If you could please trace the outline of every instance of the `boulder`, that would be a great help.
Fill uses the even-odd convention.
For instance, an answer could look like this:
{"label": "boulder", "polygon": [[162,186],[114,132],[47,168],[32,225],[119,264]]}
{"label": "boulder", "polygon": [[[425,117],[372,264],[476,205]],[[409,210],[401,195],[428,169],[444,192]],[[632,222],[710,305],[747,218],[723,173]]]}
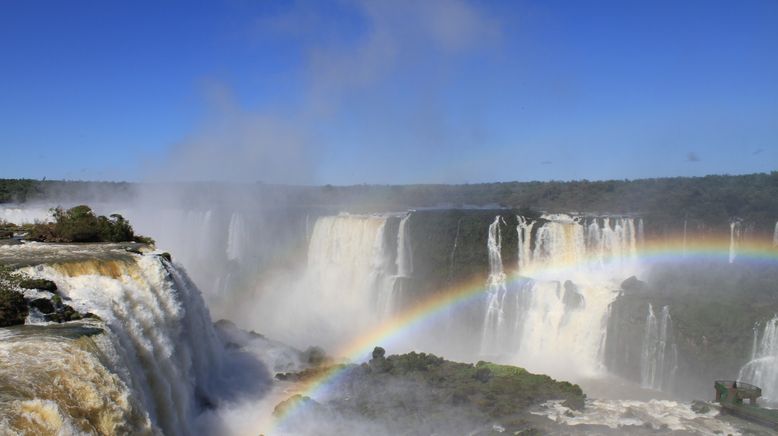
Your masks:
{"label": "boulder", "polygon": [[60,323],[72,321],[79,320],[83,318],[83,316],[69,305],[62,304],[61,307],[57,307],[57,310],[53,313],[45,315],[44,319],[47,321]]}
{"label": "boulder", "polygon": [[643,291],[646,287],[646,283],[638,279],[634,276],[631,276],[625,280],[621,284],[621,289],[629,293],[635,293]]}
{"label": "boulder", "polygon": [[55,311],[54,305],[50,299],[46,298],[39,298],[31,301],[29,305],[37,309],[44,314],[50,314]]}
{"label": "boulder", "polygon": [[56,293],[57,289],[57,285],[53,281],[45,279],[23,279],[19,284],[20,288],[30,289],[34,289]]}
{"label": "boulder", "polygon": [[580,309],[585,307],[585,300],[582,294],[578,290],[577,286],[569,280],[564,282],[564,289],[563,302],[565,306],[568,310],[573,309]]}
{"label": "boulder", "polygon": [[0,288],[0,327],[24,324],[25,319],[28,314],[28,308],[26,303],[22,294],[16,291],[8,289]]}

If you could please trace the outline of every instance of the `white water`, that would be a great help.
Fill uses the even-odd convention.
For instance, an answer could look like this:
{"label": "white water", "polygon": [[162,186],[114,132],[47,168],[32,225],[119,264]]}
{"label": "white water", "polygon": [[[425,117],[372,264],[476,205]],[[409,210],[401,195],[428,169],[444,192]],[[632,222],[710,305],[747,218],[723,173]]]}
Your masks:
{"label": "white water", "polygon": [[692,411],[691,404],[665,400],[638,401],[634,400],[600,400],[595,399],[586,401],[586,408],[582,411],[572,410],[563,406],[561,401],[548,401],[542,409],[532,413],[538,415],[545,416],[554,421],[572,426],[588,424],[606,426],[612,429],[621,429],[625,434],[629,434],[630,426],[650,426],[653,430],[665,431],[669,430],[706,435],[718,434],[731,435],[737,435],[741,434],[734,426],[717,418],[718,410],[713,406],[709,412],[702,414]]}
{"label": "white water", "polygon": [[649,304],[641,355],[641,387],[659,390],[666,389],[672,385],[677,367],[677,349],[672,337],[672,322],[668,306],[663,306],[658,319],[654,312],[653,306]]}
{"label": "white water", "polygon": [[[257,316],[264,317],[261,329],[270,336],[301,347],[313,344],[328,347],[337,347],[389,316],[395,311],[403,290],[403,283],[413,274],[412,253],[406,227],[402,223],[409,219],[407,214],[397,228],[396,216],[343,214],[318,217],[313,227],[307,253],[307,263],[298,278],[285,277],[269,292],[263,295],[257,307],[261,312]],[[396,233],[388,234],[391,227]]]}
{"label": "white water", "polygon": [[249,239],[243,217],[241,213],[234,212],[231,217],[228,229],[226,254],[228,260],[236,261],[242,259],[244,255],[244,246],[248,241]]}
{"label": "white water", "polygon": [[[80,261],[24,268],[24,272],[32,276],[54,280],[67,303],[79,311],[95,313],[104,321],[109,333],[104,341],[96,341],[100,351],[108,360],[108,366],[130,393],[133,401],[138,401],[147,415],[152,427],[171,435],[195,433],[194,422],[200,406],[196,403],[196,396],[216,402],[224,350],[213,329],[208,312],[198,291],[183,273],[155,255],[133,256],[129,259]],[[27,338],[27,342],[35,344],[35,338]],[[28,247],[11,248],[21,252]],[[50,249],[68,250],[53,245]]]}
{"label": "white water", "polygon": [[774,233],[773,238],[773,246],[778,246],[778,220],[775,225]]}
{"label": "white water", "polygon": [[632,218],[607,218],[586,223],[567,215],[545,215],[547,222],[537,229],[533,247],[529,243],[530,225],[520,219],[517,229],[519,236],[519,263],[517,267],[522,276],[532,277],[530,281],[518,281],[506,284],[500,253],[500,228],[502,221],[498,218],[490,225],[487,245],[490,255],[489,293],[483,325],[482,354],[486,357],[503,356],[499,358],[535,371],[563,377],[592,377],[602,374],[601,351],[605,341],[608,306],[616,297],[620,282],[634,273],[634,261],[637,245],[637,233]]}
{"label": "white water", "polygon": [[483,328],[481,344],[481,355],[499,354],[505,343],[505,309],[504,305],[507,292],[506,276],[504,272],[501,253],[502,245],[501,225],[506,225],[502,217],[497,216],[493,223],[489,226],[487,244],[489,263],[489,275],[487,281],[488,292],[486,313]]}
{"label": "white water", "polygon": [[43,222],[50,222],[52,219],[51,213],[48,207],[35,207],[26,205],[22,206],[6,206],[8,205],[0,207],[0,222],[6,222],[18,225],[35,223],[36,221]]}
{"label": "white water", "polygon": [[755,334],[754,349],[752,355],[752,359],[740,369],[738,379],[755,385],[762,388],[763,398],[769,402],[774,403],[778,403],[778,317],[776,317],[766,323],[761,335],[761,338],[757,340],[756,334],[759,332],[755,329]]}
{"label": "white water", "polygon": [[535,221],[528,221],[525,217],[519,216],[518,217],[517,233],[518,237],[517,245],[518,249],[518,270],[520,274],[526,267],[528,267],[532,259],[531,246],[531,236]]}
{"label": "white water", "polygon": [[397,269],[397,275],[401,277],[411,277],[413,270],[413,255],[410,240],[407,236],[407,224],[412,214],[409,213],[403,217],[400,223],[397,238],[397,257],[396,261]]}
{"label": "white water", "polygon": [[730,233],[729,256],[729,263],[733,263],[737,255],[737,251],[741,235],[741,221],[734,221],[730,223]]}

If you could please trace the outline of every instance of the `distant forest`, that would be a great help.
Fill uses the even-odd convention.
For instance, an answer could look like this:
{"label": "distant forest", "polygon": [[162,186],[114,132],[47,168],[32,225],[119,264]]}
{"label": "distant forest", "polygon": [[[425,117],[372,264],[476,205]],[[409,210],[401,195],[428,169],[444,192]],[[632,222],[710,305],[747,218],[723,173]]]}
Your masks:
{"label": "distant forest", "polygon": [[154,185],[117,182],[46,181],[23,179],[0,179],[0,203],[77,198],[82,201],[120,201],[133,199],[139,188],[153,186],[155,191],[170,190],[180,197],[218,199],[224,195],[238,193],[257,202],[298,207],[327,207],[359,212],[374,212],[431,207],[453,207],[528,208],[548,212],[575,212],[591,214],[634,214],[644,216],[655,226],[678,228],[686,218],[690,229],[713,228],[724,229],[732,220],[741,219],[759,233],[771,231],[778,217],[778,172],[731,176],[721,175],[628,180],[590,181],[509,182],[455,185],[400,185],[300,186],[257,184],[242,185],[206,182]]}

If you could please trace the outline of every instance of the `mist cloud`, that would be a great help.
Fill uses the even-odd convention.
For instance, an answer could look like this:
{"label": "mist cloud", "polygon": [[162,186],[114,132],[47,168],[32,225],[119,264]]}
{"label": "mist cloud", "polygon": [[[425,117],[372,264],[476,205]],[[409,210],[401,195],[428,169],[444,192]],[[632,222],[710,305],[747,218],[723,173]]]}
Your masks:
{"label": "mist cloud", "polygon": [[[354,137],[365,145],[360,149],[366,159],[388,150],[389,144],[447,144],[462,137],[455,129],[480,130],[448,121],[446,106],[435,102],[440,71],[434,70],[447,60],[469,53],[499,39],[499,25],[469,2],[459,0],[403,1],[376,1],[358,0],[325,5],[300,2],[279,15],[260,18],[248,37],[285,38],[300,47],[303,63],[299,97],[294,104],[264,106],[260,109],[242,106],[232,94],[229,83],[208,86],[207,114],[194,131],[173,146],[163,164],[151,172],[151,179],[174,180],[209,180],[282,183],[321,183],[316,164],[322,157],[342,153],[339,135],[324,136],[321,132],[354,125]],[[357,20],[356,29],[347,29],[328,11],[328,7],[344,8]],[[398,84],[409,100],[391,102],[395,93],[386,93],[386,87]],[[337,125],[338,117],[347,119],[346,124]]]}

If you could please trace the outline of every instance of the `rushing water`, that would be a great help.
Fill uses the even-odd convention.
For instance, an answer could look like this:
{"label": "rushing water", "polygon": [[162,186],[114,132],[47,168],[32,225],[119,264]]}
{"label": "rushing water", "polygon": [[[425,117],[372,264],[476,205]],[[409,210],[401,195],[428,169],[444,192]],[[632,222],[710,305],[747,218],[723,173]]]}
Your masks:
{"label": "rushing water", "polygon": [[751,360],[740,369],[738,379],[753,384],[762,388],[763,392],[763,398],[771,403],[778,404],[778,317],[776,317],[767,322],[760,336],[760,331],[755,329],[754,347]]}
{"label": "rushing water", "polygon": [[775,227],[773,237],[773,246],[778,246],[778,220],[775,225]]}
{"label": "rushing water", "polygon": [[644,337],[641,353],[641,385],[645,388],[663,390],[671,385],[677,368],[677,349],[672,337],[672,320],[670,314],[669,306],[663,306],[658,317],[654,313],[653,306],[649,304]]}
{"label": "rushing water", "polygon": [[532,240],[533,224],[518,216],[518,263],[515,267],[521,275],[530,278],[507,282],[501,256],[501,233],[505,224],[499,216],[490,224],[487,245],[489,251],[490,271],[487,285],[489,290],[483,324],[482,355],[494,357],[524,366],[530,369],[558,375],[593,376],[601,372],[600,351],[605,340],[608,306],[615,297],[620,281],[632,274],[637,246],[637,232],[632,218],[609,218],[585,220],[566,215],[545,215]]}
{"label": "rushing water", "polygon": [[504,219],[498,215],[489,227],[487,243],[489,266],[489,275],[487,281],[487,305],[483,328],[483,335],[481,345],[481,355],[497,354],[506,341],[505,319],[506,315],[505,300],[507,292],[506,275],[504,271],[502,257],[502,241],[501,226],[505,225]]}
{"label": "rushing water", "polygon": [[742,232],[742,223],[739,221],[734,221],[730,223],[730,233],[729,256],[729,263],[733,263],[737,255],[737,252]]}
{"label": "rushing water", "polygon": [[547,417],[552,420],[572,426],[587,425],[600,425],[619,430],[619,434],[631,434],[639,429],[663,432],[670,430],[682,434],[705,435],[715,434],[736,435],[741,434],[736,427],[717,418],[718,412],[714,406],[707,413],[698,413],[692,410],[691,404],[667,400],[638,401],[634,400],[587,400],[584,411],[575,411],[567,408],[558,401],[550,401],[541,409],[533,413]]}
{"label": "rushing water", "polygon": [[94,323],[102,327],[106,333],[91,338],[59,339],[48,332],[0,341],[0,360],[9,364],[0,366],[0,383],[4,384],[0,401],[8,427],[36,433],[42,428],[61,434],[96,430],[106,434],[163,432],[170,435],[193,434],[195,418],[204,405],[217,402],[224,349],[214,330],[200,294],[183,272],[156,255],[130,255],[115,246],[92,246],[96,257],[89,260],[71,256],[70,251],[90,251],[89,247],[34,245],[3,247],[0,256],[32,262],[32,258],[45,259],[48,263],[22,268],[30,276],[49,279],[57,284],[63,299],[78,311],[96,313],[103,321]]}

